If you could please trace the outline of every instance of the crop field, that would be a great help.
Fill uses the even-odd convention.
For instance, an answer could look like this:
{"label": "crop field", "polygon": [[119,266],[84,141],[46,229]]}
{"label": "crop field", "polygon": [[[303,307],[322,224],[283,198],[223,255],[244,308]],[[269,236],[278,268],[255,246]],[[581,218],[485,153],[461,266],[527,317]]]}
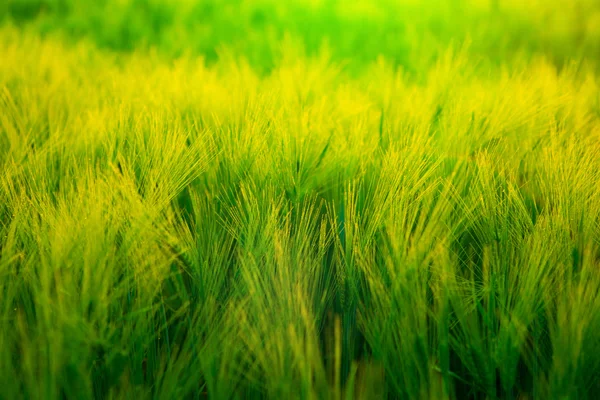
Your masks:
{"label": "crop field", "polygon": [[593,399],[600,394],[600,1],[589,0],[1,0],[0,5],[0,400],[91,399],[345,399],[474,399]]}

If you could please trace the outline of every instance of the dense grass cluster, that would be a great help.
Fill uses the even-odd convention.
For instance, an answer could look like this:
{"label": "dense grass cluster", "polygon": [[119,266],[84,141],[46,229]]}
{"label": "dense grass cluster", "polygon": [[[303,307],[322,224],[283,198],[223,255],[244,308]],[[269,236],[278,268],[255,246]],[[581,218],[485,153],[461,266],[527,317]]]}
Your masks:
{"label": "dense grass cluster", "polygon": [[33,399],[587,399],[600,393],[600,7],[595,0],[549,1],[485,0],[390,1],[158,0],[5,0],[0,7],[0,400]]}

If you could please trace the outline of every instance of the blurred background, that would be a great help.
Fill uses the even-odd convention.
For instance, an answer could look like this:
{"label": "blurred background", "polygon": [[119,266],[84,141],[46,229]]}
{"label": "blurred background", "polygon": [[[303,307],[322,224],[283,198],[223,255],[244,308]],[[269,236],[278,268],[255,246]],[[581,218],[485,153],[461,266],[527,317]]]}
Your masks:
{"label": "blurred background", "polygon": [[257,71],[268,72],[280,59],[283,47],[292,47],[309,55],[325,51],[334,59],[343,62],[350,71],[381,57],[409,72],[426,69],[437,56],[450,46],[462,46],[467,42],[469,51],[489,62],[506,62],[518,55],[519,59],[544,54],[560,67],[568,59],[583,58],[595,64],[600,54],[600,2],[596,0],[425,0],[103,0],[5,0],[0,3],[0,21],[45,35],[57,35],[68,41],[89,40],[100,47],[124,52],[153,50],[167,59],[183,55],[201,55],[210,63],[227,54],[246,59]]}

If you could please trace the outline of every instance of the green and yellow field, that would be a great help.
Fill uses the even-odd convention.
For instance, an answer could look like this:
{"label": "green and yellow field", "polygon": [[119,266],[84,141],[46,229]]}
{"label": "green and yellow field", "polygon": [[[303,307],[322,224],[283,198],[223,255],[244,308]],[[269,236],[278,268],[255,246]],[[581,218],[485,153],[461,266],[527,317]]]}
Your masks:
{"label": "green and yellow field", "polygon": [[600,3],[596,0],[95,0],[1,0],[0,5],[0,399],[374,399],[594,399],[600,392]]}

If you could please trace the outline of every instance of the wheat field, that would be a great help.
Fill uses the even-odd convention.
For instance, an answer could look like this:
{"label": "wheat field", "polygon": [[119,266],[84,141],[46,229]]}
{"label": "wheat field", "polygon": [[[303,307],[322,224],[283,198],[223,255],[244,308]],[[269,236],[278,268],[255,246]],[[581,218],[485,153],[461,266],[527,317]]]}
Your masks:
{"label": "wheat field", "polygon": [[0,9],[0,399],[336,399],[593,399],[600,391],[600,4],[595,0],[344,0],[3,0]]}

